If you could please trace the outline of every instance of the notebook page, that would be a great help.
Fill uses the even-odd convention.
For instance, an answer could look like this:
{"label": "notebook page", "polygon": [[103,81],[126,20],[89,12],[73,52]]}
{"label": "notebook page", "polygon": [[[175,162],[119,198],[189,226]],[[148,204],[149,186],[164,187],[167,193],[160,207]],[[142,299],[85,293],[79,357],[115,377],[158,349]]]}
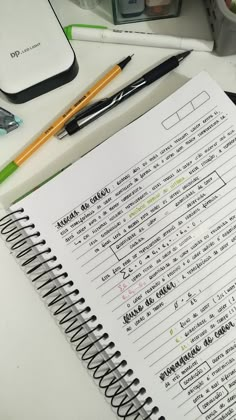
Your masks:
{"label": "notebook page", "polygon": [[11,208],[23,207],[75,285],[127,362],[165,418],[179,420],[215,419],[236,418],[236,262],[235,258],[236,228],[236,172],[235,168],[236,146],[236,108],[207,74],[202,72],[170,97],[108,140],[41,188]]}

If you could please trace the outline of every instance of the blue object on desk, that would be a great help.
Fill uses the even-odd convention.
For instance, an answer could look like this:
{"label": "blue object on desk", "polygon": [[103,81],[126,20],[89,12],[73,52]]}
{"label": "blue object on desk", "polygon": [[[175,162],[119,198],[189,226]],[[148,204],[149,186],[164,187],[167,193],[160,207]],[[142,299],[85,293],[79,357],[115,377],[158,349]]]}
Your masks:
{"label": "blue object on desk", "polygon": [[0,136],[2,136],[14,130],[20,126],[23,122],[20,118],[3,108],[0,107]]}

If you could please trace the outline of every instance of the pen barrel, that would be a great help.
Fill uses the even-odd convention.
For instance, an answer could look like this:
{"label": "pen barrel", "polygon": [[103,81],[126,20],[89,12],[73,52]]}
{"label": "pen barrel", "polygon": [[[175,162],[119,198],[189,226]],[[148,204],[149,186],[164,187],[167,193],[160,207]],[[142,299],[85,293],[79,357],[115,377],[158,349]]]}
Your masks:
{"label": "pen barrel", "polygon": [[84,106],[86,104],[98,94],[106,85],[110,83],[110,81],[114,79],[122,70],[122,68],[117,64],[92,86],[91,90],[88,91],[85,96],[81,98],[81,100],[77,102],[74,106],[74,108],[80,108],[79,106],[80,102],[84,102]]}
{"label": "pen barrel", "polygon": [[180,61],[174,56],[168,59],[148,72],[142,77],[130,84],[130,85],[119,91],[107,99],[92,110],[91,115],[88,115],[84,118],[80,119],[79,114],[77,118],[69,122],[66,126],[66,130],[69,135],[71,135],[82,129],[116,106],[136,93],[142,89],[146,86],[154,82],[178,66]]}
{"label": "pen barrel", "polygon": [[175,68],[178,67],[179,63],[178,59],[175,57],[171,57],[164,62],[159,65],[145,74],[145,79],[147,83],[147,84],[151,84],[153,82],[157,80],[168,73]]}
{"label": "pen barrel", "polygon": [[69,122],[66,126],[66,130],[69,135],[72,135],[100,117],[101,116],[110,110],[114,108],[127,99],[139,91],[146,86],[146,82],[144,76],[123,89],[120,90],[110,97],[102,101],[93,107],[91,111],[90,115],[86,115],[85,118],[80,118],[80,114],[78,114],[77,118]]}

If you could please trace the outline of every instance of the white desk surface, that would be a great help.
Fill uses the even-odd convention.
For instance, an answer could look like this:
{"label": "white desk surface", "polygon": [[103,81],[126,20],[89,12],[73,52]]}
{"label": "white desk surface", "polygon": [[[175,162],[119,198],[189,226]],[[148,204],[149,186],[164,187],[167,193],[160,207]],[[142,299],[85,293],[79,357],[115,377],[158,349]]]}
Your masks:
{"label": "white desk surface", "polygon": [[[0,420],[111,420],[116,418],[105,399],[76,356],[17,264],[12,257],[2,241],[0,241],[0,294],[1,298],[0,315],[0,338],[1,342],[0,361]],[[0,202],[6,206],[19,195],[84,153],[172,92],[201,70],[207,70],[224,90],[236,91],[236,56],[222,58],[210,53],[193,52],[176,71],[154,84],[89,126],[82,132],[60,143],[54,138],[8,180],[0,187]],[[142,73],[177,51],[142,47],[80,42],[74,41],[73,45],[80,68],[79,74],[72,82],[23,105],[13,105],[0,95],[0,106],[7,108],[24,119],[24,126],[1,139],[0,167],[13,158],[24,145],[31,141],[32,137],[44,127],[71,102],[88,88],[104,71],[130,53],[135,53],[133,60],[121,75],[103,91],[101,97],[118,89],[129,81],[134,80]],[[209,38],[210,33],[201,0],[185,0],[180,18],[175,19],[123,25],[127,29],[153,31],[171,34]],[[103,0],[100,6],[93,11],[84,11],[77,6],[75,0],[53,0],[52,3],[63,26],[78,22],[112,26],[110,1]]]}

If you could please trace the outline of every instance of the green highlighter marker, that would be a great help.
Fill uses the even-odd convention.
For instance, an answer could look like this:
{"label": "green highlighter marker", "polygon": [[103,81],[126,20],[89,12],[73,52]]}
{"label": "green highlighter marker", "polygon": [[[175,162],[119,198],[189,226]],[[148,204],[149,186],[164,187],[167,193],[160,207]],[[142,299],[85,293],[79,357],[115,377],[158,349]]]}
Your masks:
{"label": "green highlighter marker", "polygon": [[64,32],[69,40],[89,41],[96,42],[113,43],[129,45],[145,46],[163,48],[170,48],[184,50],[207,51],[212,51],[215,42],[201,39],[186,38],[152,33],[138,32],[116,29],[110,29],[106,26],[83,24],[73,24],[68,26],[64,27]]}

